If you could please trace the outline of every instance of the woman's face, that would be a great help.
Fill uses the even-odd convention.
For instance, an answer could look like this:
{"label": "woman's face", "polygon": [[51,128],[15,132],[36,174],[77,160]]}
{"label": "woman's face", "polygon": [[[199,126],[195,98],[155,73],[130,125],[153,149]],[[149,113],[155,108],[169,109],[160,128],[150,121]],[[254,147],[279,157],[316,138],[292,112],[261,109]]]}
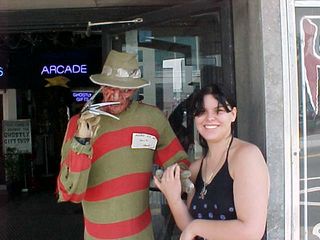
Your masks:
{"label": "woman's face", "polygon": [[126,110],[126,109],[129,105],[132,97],[135,91],[134,89],[123,89],[108,87],[104,87],[102,90],[103,98],[102,102],[120,102],[120,104],[107,106],[103,108],[103,110],[109,113],[116,115]]}
{"label": "woman's face", "polygon": [[231,131],[231,123],[235,121],[236,117],[236,107],[232,108],[230,112],[227,112],[223,106],[211,95],[205,95],[203,101],[203,112],[196,116],[195,117],[195,123],[198,131],[201,136],[208,142],[215,142],[225,138],[230,135]]}

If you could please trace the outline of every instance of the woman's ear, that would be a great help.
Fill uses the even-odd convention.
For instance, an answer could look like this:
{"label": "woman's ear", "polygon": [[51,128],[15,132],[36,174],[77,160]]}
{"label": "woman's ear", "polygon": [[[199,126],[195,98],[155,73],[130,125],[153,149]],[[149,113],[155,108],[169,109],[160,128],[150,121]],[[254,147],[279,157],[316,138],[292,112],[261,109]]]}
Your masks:
{"label": "woman's ear", "polygon": [[235,122],[237,115],[237,108],[235,107],[233,107],[231,111],[232,115],[232,122]]}

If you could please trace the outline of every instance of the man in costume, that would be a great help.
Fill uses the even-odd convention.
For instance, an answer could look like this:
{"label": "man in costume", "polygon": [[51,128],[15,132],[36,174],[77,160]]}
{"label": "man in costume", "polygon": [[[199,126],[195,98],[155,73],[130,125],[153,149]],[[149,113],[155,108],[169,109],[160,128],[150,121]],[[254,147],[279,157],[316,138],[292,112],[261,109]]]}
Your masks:
{"label": "man in costume", "polygon": [[166,118],[158,108],[131,100],[137,89],[149,85],[149,82],[142,79],[136,56],[132,54],[119,52],[112,50],[109,54],[103,68],[102,73],[90,76],[91,81],[101,86],[100,90],[103,96],[100,110],[91,108],[92,102],[89,102],[79,114],[71,118],[68,124],[62,148],[61,169],[57,181],[57,189],[59,197],[58,202],[69,201],[77,203],[81,202],[84,214],[85,229],[84,234],[84,239],[125,239],[150,240],[154,239],[153,234],[151,216],[149,205],[149,187],[153,164],[157,164],[161,167],[167,167],[177,162],[185,168],[189,165],[186,154],[171,128]]}

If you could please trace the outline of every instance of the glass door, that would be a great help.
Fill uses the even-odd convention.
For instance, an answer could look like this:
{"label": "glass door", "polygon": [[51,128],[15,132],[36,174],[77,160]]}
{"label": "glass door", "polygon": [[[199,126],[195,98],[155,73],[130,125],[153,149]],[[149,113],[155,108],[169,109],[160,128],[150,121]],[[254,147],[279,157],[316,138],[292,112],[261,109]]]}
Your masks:
{"label": "glass door", "polygon": [[[155,105],[163,111],[185,150],[191,160],[197,158],[201,155],[201,148],[198,143],[193,124],[193,116],[190,110],[190,104],[195,93],[203,86],[214,83],[223,85],[235,94],[234,83],[233,60],[233,48],[230,0],[225,1],[213,1],[213,7],[204,6],[200,11],[197,5],[197,12],[192,12],[192,8],[185,5],[174,9],[174,14],[162,15],[161,21],[135,29],[117,33],[112,36],[112,47],[118,50],[136,53],[144,79],[150,80],[151,85],[139,90],[137,100],[148,104]],[[160,192],[153,188],[151,182],[150,202],[156,239],[179,239],[179,234],[164,198]],[[161,11],[154,14],[155,19],[161,15]],[[174,19],[168,19],[168,16],[180,16]]]}
{"label": "glass door", "polygon": [[307,6],[307,0],[302,6],[296,8],[297,43],[298,49],[299,95],[299,106],[300,160],[300,239],[309,240],[320,240],[320,124],[319,101],[320,45],[320,5],[316,7]]}

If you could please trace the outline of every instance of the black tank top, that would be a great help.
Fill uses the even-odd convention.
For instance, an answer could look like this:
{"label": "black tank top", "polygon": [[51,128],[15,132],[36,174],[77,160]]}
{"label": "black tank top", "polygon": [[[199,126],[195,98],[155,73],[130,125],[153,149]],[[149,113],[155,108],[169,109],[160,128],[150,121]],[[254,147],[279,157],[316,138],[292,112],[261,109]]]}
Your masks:
{"label": "black tank top", "polygon": [[196,191],[191,203],[189,211],[191,215],[194,219],[225,220],[236,219],[237,217],[234,204],[233,189],[233,180],[229,174],[228,161],[228,156],[231,142],[227,152],[225,161],[223,165],[217,173],[211,182],[207,186],[207,192],[203,199],[201,199],[200,194],[203,187],[202,169],[203,159],[202,160],[196,180],[195,185],[195,189]]}
{"label": "black tank top", "polygon": [[[191,215],[194,219],[224,220],[237,219],[236,208],[235,210],[233,191],[233,180],[229,172],[228,160],[229,150],[232,143],[232,139],[228,148],[226,158],[224,163],[211,182],[207,186],[207,192],[203,200],[202,198],[201,200],[200,193],[204,185],[201,168],[202,170],[203,158],[202,160],[196,180],[195,185],[195,194],[191,202],[189,211]],[[196,239],[203,239],[202,237],[196,237]],[[265,239],[265,234],[262,239]]]}

